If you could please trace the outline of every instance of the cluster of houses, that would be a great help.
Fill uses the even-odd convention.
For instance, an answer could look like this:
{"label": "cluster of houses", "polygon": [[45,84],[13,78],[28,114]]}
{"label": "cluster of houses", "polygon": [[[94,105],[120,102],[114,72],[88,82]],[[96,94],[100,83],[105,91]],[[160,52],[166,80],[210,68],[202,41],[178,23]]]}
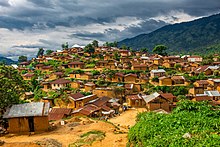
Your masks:
{"label": "cluster of houses", "polygon": [[[34,78],[39,81],[42,91],[47,93],[56,92],[62,89],[67,92],[66,99],[68,102],[61,105],[56,104],[54,99],[47,97],[42,97],[39,103],[29,103],[22,105],[16,105],[11,107],[3,117],[9,119],[9,131],[13,132],[32,131],[39,131],[48,129],[45,125],[50,120],[59,120],[69,116],[78,116],[101,117],[106,116],[111,117],[118,113],[126,107],[143,107],[150,111],[164,110],[169,113],[176,105],[177,97],[170,93],[155,92],[148,95],[143,92],[143,85],[150,84],[154,86],[191,86],[186,97],[192,100],[199,101],[207,100],[216,105],[220,104],[220,79],[216,78],[210,78],[206,80],[198,80],[192,83],[184,77],[183,73],[187,73],[191,77],[202,73],[206,76],[213,76],[214,73],[218,75],[220,64],[215,54],[212,65],[201,65],[203,58],[199,56],[169,56],[151,55],[139,51],[133,52],[113,47],[96,47],[94,53],[84,52],[80,46],[74,46],[73,48],[65,49],[61,51],[56,51],[49,55],[40,56],[29,61],[20,63],[17,69],[21,74],[24,80],[28,82]],[[178,74],[169,74],[166,70],[176,70]],[[28,100],[33,96],[34,92],[27,92]],[[38,125],[39,121],[45,121],[44,125]],[[101,81],[109,84],[98,84],[98,81]],[[59,63],[55,67],[51,62]],[[79,89],[79,92],[73,92],[73,90]],[[89,92],[85,96],[82,92]],[[93,71],[98,71],[95,75]],[[110,69],[111,73],[106,72]],[[41,73],[40,77],[37,73]],[[67,72],[69,70],[72,72]]]}

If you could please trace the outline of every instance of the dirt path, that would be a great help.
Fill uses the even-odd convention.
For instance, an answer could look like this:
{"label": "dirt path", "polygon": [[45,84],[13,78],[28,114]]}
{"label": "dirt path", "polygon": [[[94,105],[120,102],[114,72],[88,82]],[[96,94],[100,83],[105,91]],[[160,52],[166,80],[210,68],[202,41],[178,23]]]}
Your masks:
{"label": "dirt path", "polygon": [[116,128],[115,126],[111,124],[112,123],[117,126],[119,123],[120,127],[120,131],[123,130],[125,132],[121,126],[126,125],[133,126],[135,123],[135,118],[138,112],[141,112],[145,109],[132,109],[134,110],[129,110],[116,117],[109,120],[111,123],[107,123],[108,122],[90,120],[87,118],[82,118],[82,122],[83,121],[87,122],[92,121],[91,123],[81,124],[77,126],[71,127],[67,124],[74,123],[70,121],[64,126],[59,125],[57,129],[53,131],[39,134],[35,134],[30,136],[26,135],[15,135],[9,134],[5,136],[0,138],[0,140],[2,140],[6,142],[6,147],[12,147],[15,142],[14,146],[15,146],[36,147],[32,144],[27,143],[34,142],[37,140],[41,140],[44,138],[51,138],[56,140],[61,143],[64,147],[68,147],[69,144],[74,142],[81,137],[79,137],[79,136],[89,131],[96,130],[102,131],[106,133],[106,137],[101,141],[97,141],[92,144],[92,146],[97,147],[125,147],[127,142],[127,133],[123,133],[119,134],[115,133]]}

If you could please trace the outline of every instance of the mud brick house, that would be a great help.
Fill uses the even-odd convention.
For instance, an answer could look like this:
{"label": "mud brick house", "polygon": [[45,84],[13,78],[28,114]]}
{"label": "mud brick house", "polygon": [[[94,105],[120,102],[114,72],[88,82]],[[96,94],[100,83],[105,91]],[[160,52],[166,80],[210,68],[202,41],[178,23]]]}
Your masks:
{"label": "mud brick house", "polygon": [[77,69],[82,69],[86,66],[85,65],[83,62],[75,61],[73,62],[68,63],[68,67],[70,68]]}
{"label": "mud brick house", "polygon": [[211,85],[215,88],[213,89],[218,89],[216,88],[220,86],[220,79],[208,79],[208,81],[210,84]]}
{"label": "mud brick house", "polygon": [[84,95],[80,93],[75,93],[77,94],[70,94],[69,97],[68,97],[71,102],[70,103],[68,106],[69,108],[78,109],[82,107],[88,102],[97,98],[97,95],[93,94],[92,95],[84,96]]}
{"label": "mud brick house", "polygon": [[140,94],[135,94],[137,95],[127,95],[126,97],[126,101],[129,107],[145,107],[146,105],[145,101],[144,100]]}
{"label": "mud brick house", "polygon": [[36,74],[32,73],[27,73],[23,75],[22,74],[23,80],[31,80],[34,76]]}
{"label": "mud brick house", "polygon": [[71,81],[63,78],[59,79],[58,79],[54,81],[50,82],[52,89],[55,89],[53,90],[58,89],[64,88],[69,86],[67,85],[72,82]]}
{"label": "mud brick house", "polygon": [[138,82],[137,75],[138,74],[126,74],[124,77],[124,82],[133,83],[134,83]]}
{"label": "mud brick house", "polygon": [[204,89],[208,89],[207,88],[209,84],[210,83],[206,80],[199,80],[195,82],[192,84],[196,87],[203,87]]}
{"label": "mud brick house", "polygon": [[53,72],[55,73],[51,73],[49,76],[49,79],[52,80],[58,79],[63,77],[64,75],[64,73],[62,72]]}
{"label": "mud brick house", "polygon": [[36,70],[41,70],[44,65],[45,64],[38,64],[34,67],[36,67]]}
{"label": "mud brick house", "polygon": [[172,81],[170,77],[168,77],[162,76],[164,77],[160,77],[159,80],[159,86],[171,86],[172,85]]}
{"label": "mud brick house", "polygon": [[99,97],[105,96],[113,98],[114,94],[113,89],[108,87],[106,88],[96,88],[93,90],[93,94],[95,94]]}
{"label": "mud brick house", "polygon": [[115,74],[112,78],[112,82],[124,82],[124,74],[122,73],[115,73]]}
{"label": "mud brick house", "polygon": [[152,78],[156,77],[160,77],[165,76],[166,71],[163,69],[160,69],[156,70],[151,70],[150,73],[150,77]]}
{"label": "mud brick house", "polygon": [[150,111],[156,110],[158,109],[162,109],[168,112],[172,110],[173,106],[172,101],[173,101],[175,97],[170,93],[171,94],[164,94],[164,95],[156,92],[150,95],[144,95],[142,96],[146,104],[147,109]]}
{"label": "mud brick house", "polygon": [[189,89],[189,94],[193,95],[194,96],[197,94],[204,94],[204,88],[202,87],[194,87]]}
{"label": "mud brick house", "polygon": [[185,78],[182,76],[181,76],[175,75],[177,76],[172,76],[171,78],[173,86],[174,85],[180,85],[185,84]]}
{"label": "mud brick house", "polygon": [[52,120],[60,120],[64,118],[68,118],[66,117],[71,116],[72,109],[68,108],[52,108],[52,109],[49,113],[49,117],[48,115],[49,121]]}
{"label": "mud brick house", "polygon": [[210,97],[212,97],[212,99],[216,101],[220,100],[220,95],[219,91],[215,90],[213,91],[204,91],[204,94],[206,94]]}
{"label": "mud brick house", "polygon": [[205,66],[201,66],[197,68],[193,71],[195,75],[197,75],[201,73],[204,73],[206,75],[212,75],[213,73],[213,72],[209,67],[209,65],[203,65]]}
{"label": "mud brick house", "polygon": [[203,58],[200,56],[191,56],[187,58],[188,62],[202,62]]}
{"label": "mud brick house", "polygon": [[131,68],[131,70],[141,70],[146,71],[147,69],[147,65],[145,64],[133,64]]}
{"label": "mud brick house", "polygon": [[29,103],[14,105],[6,111],[3,117],[8,119],[9,127],[9,129],[8,129],[10,133],[21,133],[36,132],[47,131],[48,129],[49,124],[48,119],[49,107],[50,107],[49,103],[40,102],[37,102],[33,103]]}
{"label": "mud brick house", "polygon": [[84,86],[84,88],[86,92],[91,91],[94,89],[95,89],[96,85],[92,82],[87,82]]}

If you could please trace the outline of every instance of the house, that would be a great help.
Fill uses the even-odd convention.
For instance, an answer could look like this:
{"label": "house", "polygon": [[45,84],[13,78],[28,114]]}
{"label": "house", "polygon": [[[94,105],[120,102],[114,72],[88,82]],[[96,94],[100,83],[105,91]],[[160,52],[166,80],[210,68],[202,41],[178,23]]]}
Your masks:
{"label": "house", "polygon": [[50,120],[48,121],[55,120],[59,120],[69,117],[67,116],[71,116],[72,109],[68,108],[52,108],[52,109],[49,113],[48,119]]}
{"label": "house", "polygon": [[88,92],[93,90],[94,88],[95,90],[96,85],[92,82],[88,82],[85,84],[84,85],[85,92]]}
{"label": "house", "polygon": [[182,59],[178,56],[166,56],[168,57],[164,57],[164,62],[178,62]]}
{"label": "house", "polygon": [[192,84],[196,87],[203,87],[204,89],[208,89],[207,88],[209,84],[210,83],[206,80],[199,80],[195,82]]}
{"label": "house", "polygon": [[197,75],[201,73],[204,73],[206,75],[212,75],[213,73],[213,72],[209,67],[209,65],[203,65],[205,66],[201,66],[195,69],[193,72]]}
{"label": "house", "polygon": [[189,89],[189,94],[193,95],[194,96],[197,94],[204,94],[204,88],[202,87],[194,87]]}
{"label": "house", "polygon": [[127,103],[129,107],[145,107],[146,105],[145,101],[143,100],[145,99],[143,99],[141,94],[137,94],[135,95],[127,95],[126,98],[126,103]]}
{"label": "house", "polygon": [[53,70],[53,67],[51,66],[42,66],[41,68],[41,72],[42,71],[47,73]]}
{"label": "house", "polygon": [[171,86],[172,85],[172,81],[170,77],[168,77],[162,76],[164,77],[159,77],[159,86]]}
{"label": "house", "polygon": [[127,50],[121,50],[119,51],[121,56],[124,57],[128,57],[129,55],[129,51]]}
{"label": "house", "polygon": [[37,67],[35,69],[37,70],[41,70],[44,65],[45,64],[38,64],[34,67]]}
{"label": "house", "polygon": [[95,94],[99,97],[107,96],[108,97],[113,98],[114,94],[113,89],[108,87],[106,88],[96,88],[93,90],[93,94]]}
{"label": "house", "polygon": [[163,69],[159,69],[155,70],[151,70],[150,73],[150,77],[152,78],[156,77],[160,77],[165,76],[166,71]]}
{"label": "house", "polygon": [[30,80],[36,75],[33,73],[27,73],[23,75],[22,74],[23,80]]}
{"label": "house", "polygon": [[158,69],[158,65],[153,63],[151,64],[150,64],[146,67],[148,67],[148,70],[157,70]]}
{"label": "house", "polygon": [[192,98],[192,101],[212,101],[212,97],[211,97],[206,94],[196,94],[198,95],[194,95],[196,96]]}
{"label": "house", "polygon": [[203,58],[200,56],[191,56],[187,58],[188,62],[202,62]]}
{"label": "house", "polygon": [[133,74],[129,73],[131,74],[126,74],[124,77],[124,82],[129,83],[134,83],[139,82],[136,80],[138,80],[137,78],[137,74]]}
{"label": "house", "polygon": [[173,104],[172,106],[172,101],[168,100],[171,99],[173,99],[173,95],[171,94],[167,96],[166,95],[164,96],[159,93],[156,92],[150,95],[142,95],[143,98],[146,104],[147,109],[150,111],[159,110],[157,109],[162,109],[168,112],[172,110]]}
{"label": "house", "polygon": [[174,85],[186,84],[185,83],[185,78],[182,76],[174,75],[176,76],[172,76],[171,78],[173,86]]}
{"label": "house", "polygon": [[49,77],[50,80],[53,80],[61,78],[65,75],[64,74],[63,72],[54,72],[50,74]]}
{"label": "house", "polygon": [[43,82],[42,81],[41,86],[43,86],[42,90],[46,92],[47,92],[52,88],[50,82]]}
{"label": "house", "polygon": [[101,108],[92,104],[89,104],[79,109],[72,112],[72,116],[83,116],[92,117],[96,117],[101,115]]}
{"label": "house", "polygon": [[55,91],[55,89],[59,89],[68,87],[68,84],[72,82],[71,81],[63,78],[59,79],[58,79],[54,81],[50,82],[50,84],[53,90],[54,89]]}
{"label": "house", "polygon": [[217,101],[220,100],[220,95],[219,91],[215,90],[213,91],[204,91],[204,94],[206,94],[210,97],[212,97],[212,101],[213,100]]}
{"label": "house", "polygon": [[207,80],[210,84],[211,85],[212,85],[214,89],[218,89],[216,88],[220,86],[220,79],[209,79]]}
{"label": "house", "polygon": [[84,95],[80,93],[76,93],[74,94],[70,94],[68,97],[71,102],[68,104],[68,108],[70,108],[75,109],[75,110],[80,108],[84,106],[85,106],[86,103],[97,98],[97,95],[93,94],[92,95],[84,96]]}
{"label": "house", "polygon": [[49,103],[40,102],[37,102],[33,103],[29,103],[13,105],[12,106],[11,108],[7,109],[3,117],[4,118],[8,119],[9,129],[7,130],[11,133],[21,133],[36,132],[47,131],[49,126],[48,117],[49,111],[49,107],[50,107]]}
{"label": "house", "polygon": [[147,69],[147,65],[145,64],[133,64],[131,68],[131,70],[141,70],[146,71]]}
{"label": "house", "polygon": [[112,82],[118,82],[116,83],[120,82],[118,83],[123,82],[124,82],[124,74],[122,73],[115,73],[115,74],[112,78]]}
{"label": "house", "polygon": [[153,64],[160,65],[162,64],[163,60],[162,58],[153,58]]}
{"label": "house", "polygon": [[92,73],[88,72],[84,72],[82,73],[81,73],[79,77],[75,77],[82,80],[89,80],[93,78],[93,77]]}
{"label": "house", "polygon": [[174,65],[177,63],[175,62],[164,61],[162,65],[163,66],[167,68],[174,68]]}
{"label": "house", "polygon": [[68,67],[70,68],[77,69],[84,69],[85,65],[83,62],[76,61],[68,63]]}

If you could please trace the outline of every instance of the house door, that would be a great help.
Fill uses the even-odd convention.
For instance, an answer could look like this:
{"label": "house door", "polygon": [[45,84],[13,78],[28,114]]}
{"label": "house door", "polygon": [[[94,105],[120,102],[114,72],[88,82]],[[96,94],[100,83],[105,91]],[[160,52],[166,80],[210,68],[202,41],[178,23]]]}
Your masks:
{"label": "house door", "polygon": [[35,131],[34,128],[34,117],[29,117],[28,120],[29,128],[29,132],[34,132]]}

